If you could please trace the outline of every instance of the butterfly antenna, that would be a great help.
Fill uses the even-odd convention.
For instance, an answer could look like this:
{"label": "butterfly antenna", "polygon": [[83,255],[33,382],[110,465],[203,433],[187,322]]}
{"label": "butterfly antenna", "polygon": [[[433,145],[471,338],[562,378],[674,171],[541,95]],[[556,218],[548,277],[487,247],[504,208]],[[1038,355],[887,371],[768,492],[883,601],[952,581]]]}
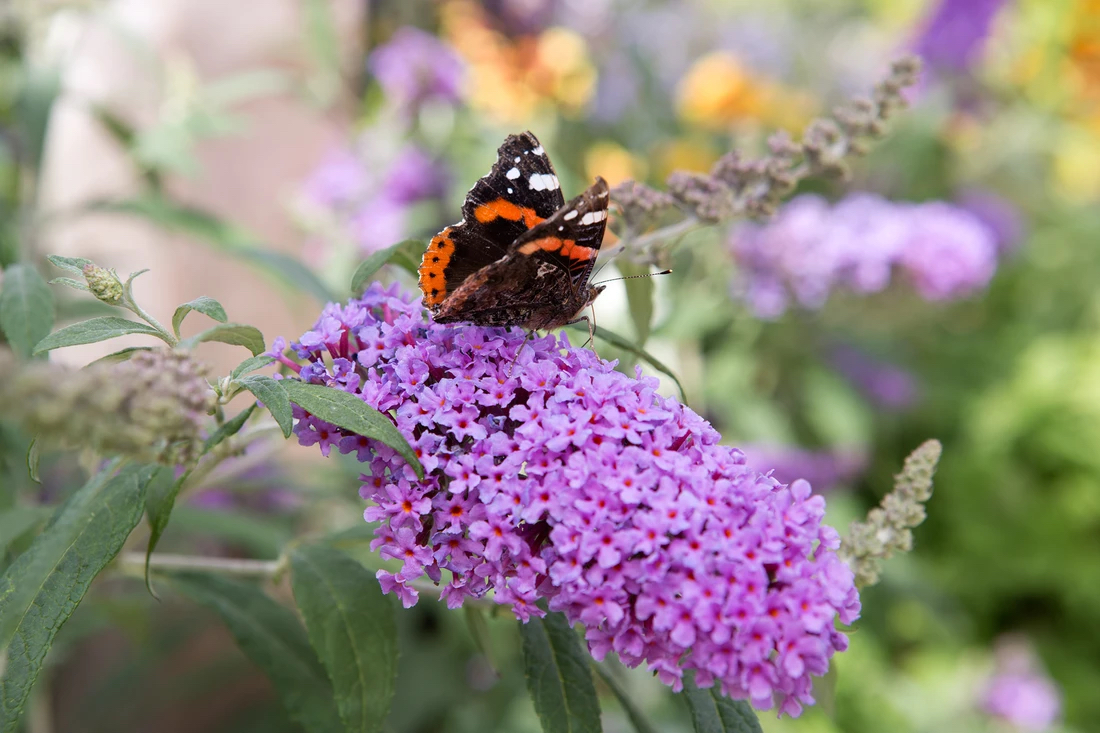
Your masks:
{"label": "butterfly antenna", "polygon": [[670,274],[673,272],[672,269],[667,269],[662,271],[653,273],[649,273],[627,276],[592,283],[593,286],[596,286],[607,283],[622,280],[651,277]]}

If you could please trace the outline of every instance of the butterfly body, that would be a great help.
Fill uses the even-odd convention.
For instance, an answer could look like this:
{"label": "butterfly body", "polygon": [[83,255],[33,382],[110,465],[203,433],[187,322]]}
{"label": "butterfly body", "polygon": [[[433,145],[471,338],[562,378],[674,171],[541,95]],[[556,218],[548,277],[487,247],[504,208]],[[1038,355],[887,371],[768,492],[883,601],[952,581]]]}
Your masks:
{"label": "butterfly body", "polygon": [[609,196],[607,184],[601,178],[581,195],[566,203],[550,161],[535,136],[528,132],[509,136],[498,150],[498,158],[491,171],[471,188],[463,205],[464,220],[443,230],[431,240],[420,267],[420,285],[425,302],[438,322],[467,322],[487,326],[522,326],[531,330],[555,328],[571,322],[604,290],[588,283],[604,234]]}

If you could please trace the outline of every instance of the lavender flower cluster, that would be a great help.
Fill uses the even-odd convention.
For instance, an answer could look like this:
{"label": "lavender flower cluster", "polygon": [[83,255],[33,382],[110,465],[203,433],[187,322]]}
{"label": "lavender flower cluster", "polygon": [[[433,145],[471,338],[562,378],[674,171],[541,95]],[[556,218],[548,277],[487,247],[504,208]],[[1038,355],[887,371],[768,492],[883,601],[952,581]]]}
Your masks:
{"label": "lavender flower cluster", "polygon": [[871,193],[852,194],[834,206],[817,195],[800,195],[785,205],[776,219],[764,225],[747,224],[733,230],[729,244],[740,269],[732,289],[760,318],[775,318],[785,313],[792,299],[805,308],[820,309],[834,288],[845,287],[862,294],[878,292],[888,287],[895,268],[905,274],[922,298],[935,301],[964,297],[986,286],[996,270],[998,247],[995,232],[977,216],[957,206],[938,201],[918,204],[891,202]]}
{"label": "lavender flower cluster", "polygon": [[423,480],[391,449],[360,436],[348,434],[299,410],[295,430],[301,443],[354,454],[368,466],[360,494],[373,503],[364,516],[381,524],[372,547],[403,564],[399,572],[378,571],[382,586],[409,607],[418,601],[412,581],[425,576],[443,586],[441,596],[452,609],[489,593],[522,620],[542,615],[538,600],[583,626],[590,651],[599,660],[612,650],[630,667],[646,662],[664,683],[680,690],[685,669],[693,669],[700,685],[719,684],[726,694],[795,716],[812,701],[810,676],[826,673],[830,656],[848,644],[833,622],[852,623],[861,608],[850,568],[837,557],[838,533],[821,523],[825,505],[804,480],[787,486],[747,468],[741,451],[717,444],[720,437],[706,421],[674,400],[656,395],[656,380],[624,375],[589,352],[551,335],[526,341],[522,330],[436,325],[410,297],[375,284],[358,301],[326,307],[317,325],[292,346],[305,365],[278,356],[304,380],[348,391],[394,419],[424,465]]}

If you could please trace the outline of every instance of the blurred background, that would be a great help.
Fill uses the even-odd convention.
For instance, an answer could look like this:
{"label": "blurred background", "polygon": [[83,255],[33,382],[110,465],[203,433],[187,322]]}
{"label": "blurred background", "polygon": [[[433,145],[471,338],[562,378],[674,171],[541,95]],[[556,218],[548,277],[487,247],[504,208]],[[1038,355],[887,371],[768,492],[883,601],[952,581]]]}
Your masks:
{"label": "blurred background", "polygon": [[[731,147],[759,155],[771,132],[798,131],[846,97],[869,90],[896,56],[912,50],[925,58],[925,74],[887,139],[853,164],[850,181],[807,180],[774,220],[711,227],[693,233],[664,255],[674,274],[644,282],[656,292],[652,330],[629,307],[624,283],[613,283],[595,305],[599,324],[636,341],[681,377],[687,402],[760,467],[787,481],[804,476],[828,499],[832,523],[842,530],[887,492],[904,456],[928,436],[942,440],[945,454],[914,553],[888,563],[882,584],[864,593],[864,612],[811,709],[796,721],[761,715],[765,731],[1100,731],[1100,250],[1100,3],[1095,0],[668,0],[265,0],[10,0],[0,5],[0,266],[32,253],[87,257],[122,273],[151,268],[134,287],[140,302],[162,321],[176,304],[204,294],[220,299],[233,320],[294,339],[314,321],[326,297],[344,297],[353,268],[364,256],[409,237],[424,240],[457,218],[465,190],[489,167],[505,134],[531,128],[549,151],[568,197],[600,175],[613,184],[632,178],[659,187],[673,169],[704,171]],[[138,581],[115,576],[102,579],[58,637],[26,723],[27,733],[135,731],[294,731],[266,684],[214,618],[171,596],[154,602]],[[354,462],[272,444],[227,463],[177,509],[160,550],[270,559],[294,536],[345,531],[342,547],[372,566]],[[491,654],[475,645],[463,615],[426,600],[400,616],[403,651],[391,731],[538,731],[520,670],[514,621],[493,619]],[[0,509],[54,502],[78,484],[76,463],[60,454],[43,456],[42,486],[28,481],[24,461],[28,437],[0,423]],[[624,682],[660,730],[690,731],[684,705],[643,670],[623,671]],[[99,306],[60,292],[59,322],[86,318]],[[125,343],[63,349],[53,357],[79,366]],[[223,374],[238,355],[230,346],[205,344],[199,354]],[[34,532],[0,537],[0,568],[26,546]],[[606,731],[631,730],[610,694],[604,701]],[[630,269],[612,259],[599,278]],[[597,343],[603,357],[630,357]],[[410,275],[384,272],[414,289]]]}

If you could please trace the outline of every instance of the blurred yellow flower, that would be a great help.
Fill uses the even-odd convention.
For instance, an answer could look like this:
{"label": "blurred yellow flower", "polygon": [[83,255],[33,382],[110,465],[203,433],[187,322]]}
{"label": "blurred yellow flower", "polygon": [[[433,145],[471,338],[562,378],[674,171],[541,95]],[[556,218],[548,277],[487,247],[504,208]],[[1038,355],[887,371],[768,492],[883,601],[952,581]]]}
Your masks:
{"label": "blurred yellow flower", "polygon": [[595,89],[596,73],[583,38],[567,28],[550,28],[537,35],[510,39],[492,28],[480,6],[467,0],[451,0],[441,9],[442,35],[454,46],[469,65],[470,89],[469,100],[472,107],[503,123],[522,123],[536,116],[553,112],[572,114],[578,112],[587,104]]}
{"label": "blurred yellow flower", "polygon": [[589,182],[598,175],[606,179],[610,186],[614,186],[628,179],[641,180],[645,178],[647,166],[645,161],[632,154],[614,142],[608,141],[601,141],[591,146],[586,152],[584,158],[585,171]]}
{"label": "blurred yellow flower", "polygon": [[1100,200],[1100,131],[1079,127],[1069,127],[1061,137],[1054,149],[1054,172],[1055,182],[1061,194],[1069,200],[1079,202]]}
{"label": "blurred yellow flower", "polygon": [[756,77],[731,53],[719,51],[700,58],[681,79],[677,93],[677,106],[680,116],[688,123],[714,129],[724,129],[737,122],[754,121],[770,126],[794,131],[802,128],[813,113],[814,101],[809,95],[785,89],[775,83]]}
{"label": "blurred yellow flower", "polygon": [[712,146],[703,142],[687,139],[675,139],[664,143],[657,149],[653,157],[656,167],[655,173],[660,180],[665,179],[673,170],[684,170],[698,172],[707,172],[719,156]]}

